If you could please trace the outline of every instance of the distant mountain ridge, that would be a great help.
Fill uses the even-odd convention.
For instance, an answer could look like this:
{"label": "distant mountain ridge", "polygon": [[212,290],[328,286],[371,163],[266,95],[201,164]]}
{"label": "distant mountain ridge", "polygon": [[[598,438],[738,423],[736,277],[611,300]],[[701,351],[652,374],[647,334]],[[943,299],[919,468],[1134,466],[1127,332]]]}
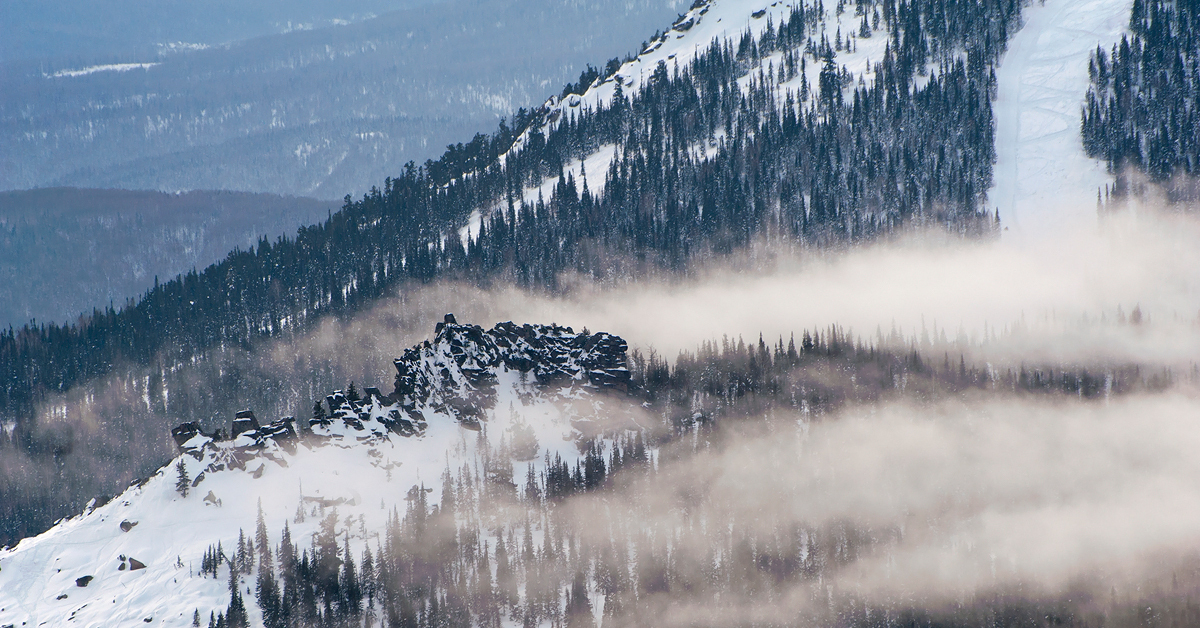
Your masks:
{"label": "distant mountain ridge", "polygon": [[227,0],[212,0],[202,3],[150,0],[59,0],[51,4],[34,0],[12,0],[0,6],[0,24],[4,28],[0,43],[0,63],[29,62],[99,64],[123,55],[169,53],[200,47],[216,46],[270,34],[357,22],[389,11],[417,6],[434,0],[260,0],[250,3]]}
{"label": "distant mountain ridge", "polygon": [[[411,161],[436,157],[447,144],[495,126],[498,119],[540,101],[576,76],[587,61],[622,55],[675,13],[671,0],[593,0],[565,3],[540,0],[536,2],[448,0],[387,12],[357,23],[264,36],[206,49],[183,49],[163,55],[126,55],[98,60],[15,63],[4,66],[5,88],[0,91],[0,142],[11,149],[0,155],[0,189],[21,189],[47,185],[137,189],[227,189],[339,199],[348,193],[358,195]],[[125,71],[77,72],[98,64],[139,64]]]}

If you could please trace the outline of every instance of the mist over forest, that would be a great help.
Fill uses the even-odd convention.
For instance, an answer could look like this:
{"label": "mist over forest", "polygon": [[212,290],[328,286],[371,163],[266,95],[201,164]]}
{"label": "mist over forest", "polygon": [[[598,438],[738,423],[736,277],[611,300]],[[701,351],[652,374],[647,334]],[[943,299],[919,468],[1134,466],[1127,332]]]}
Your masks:
{"label": "mist over forest", "polygon": [[[411,161],[292,237],[264,238],[212,265],[158,281],[137,301],[97,309],[69,324],[37,323],[0,331],[0,590],[0,624],[71,617],[185,626],[477,626],[1167,627],[1200,625],[1200,309],[1200,216],[1194,207],[1194,77],[1200,58],[1193,1],[1105,3],[1127,34],[1113,41],[1059,43],[1049,19],[1080,3],[872,1],[759,5],[697,1],[639,51],[587,69],[537,108],[524,109],[420,166]],[[1080,86],[1067,137],[1041,147],[1076,170],[1066,179],[1012,166],[1010,108],[1024,106],[1007,88],[1024,36],[1081,63],[1062,82]]]}

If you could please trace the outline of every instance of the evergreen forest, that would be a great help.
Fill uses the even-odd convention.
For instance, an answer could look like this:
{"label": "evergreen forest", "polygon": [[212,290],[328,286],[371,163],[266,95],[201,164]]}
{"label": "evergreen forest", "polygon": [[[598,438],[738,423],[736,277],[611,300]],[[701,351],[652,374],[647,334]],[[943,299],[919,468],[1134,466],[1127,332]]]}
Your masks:
{"label": "evergreen forest", "polygon": [[[1129,33],[1109,51],[1097,47],[1088,64],[1091,82],[1082,114],[1081,130],[1085,149],[1090,156],[1105,159],[1111,172],[1123,175],[1127,167],[1145,173],[1154,182],[1165,182],[1178,175],[1184,180],[1167,187],[1168,194],[1179,199],[1196,198],[1186,179],[1200,172],[1200,115],[1197,111],[1200,84],[1200,4],[1192,0],[1135,0],[1129,23]],[[1125,176],[1117,179],[1118,194],[1124,193]]]}
{"label": "evergreen forest", "polygon": [[[491,135],[450,147],[439,160],[408,167],[320,224],[300,229],[296,236],[235,251],[220,263],[167,280],[125,306],[96,309],[68,325],[45,323],[0,331],[0,414],[26,434],[38,400],[130,364],[145,364],[157,358],[181,362],[212,349],[305,332],[323,317],[348,314],[404,283],[459,278],[483,283],[510,281],[521,287],[555,291],[560,275],[568,270],[599,279],[636,277],[654,270],[684,271],[696,260],[733,251],[763,239],[805,247],[839,246],[878,238],[913,224],[942,224],[963,234],[986,235],[995,227],[982,201],[990,183],[994,152],[990,98],[996,61],[1020,14],[1017,0],[859,3],[865,25],[872,14],[895,45],[875,65],[871,84],[838,70],[836,53],[845,43],[815,38],[821,9],[796,8],[789,20],[736,42],[715,42],[688,67],[658,67],[647,89],[551,125],[538,111],[519,111]],[[548,198],[525,199],[525,190],[561,172],[565,163],[603,147],[613,146],[618,155],[607,172],[590,174],[605,181],[603,194],[591,194],[586,179],[560,178]],[[777,85],[809,63],[821,64],[819,86],[781,93]],[[482,228],[471,238],[454,237],[473,215],[482,215]],[[783,59],[777,66],[762,61],[774,53]]]}

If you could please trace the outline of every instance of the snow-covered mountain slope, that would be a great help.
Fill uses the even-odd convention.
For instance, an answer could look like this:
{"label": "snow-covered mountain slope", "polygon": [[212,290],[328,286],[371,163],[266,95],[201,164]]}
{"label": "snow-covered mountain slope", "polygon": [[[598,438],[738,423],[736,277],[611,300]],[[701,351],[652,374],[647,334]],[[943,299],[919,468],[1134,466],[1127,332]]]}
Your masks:
{"label": "snow-covered mountain slope", "polygon": [[[1132,0],[1049,0],[1031,4],[1023,10],[1023,27],[1015,33],[997,70],[998,96],[994,104],[997,159],[989,201],[1011,234],[1057,234],[1061,229],[1085,227],[1094,216],[1096,192],[1111,181],[1101,162],[1085,156],[1079,135],[1080,107],[1088,85],[1087,59],[1097,46],[1109,49],[1126,29]],[[610,105],[618,90],[627,95],[643,89],[659,62],[682,69],[713,43],[737,42],[745,33],[760,35],[796,10],[793,4],[715,0],[697,3],[664,34],[610,76],[598,78],[583,94],[549,98],[541,109],[543,123],[526,130],[514,147],[521,148],[532,132],[546,132],[581,111]],[[806,18],[816,25],[814,40],[843,40],[851,43],[837,53],[836,63],[856,78],[871,82],[874,63],[882,59],[885,46],[895,46],[885,29],[866,39],[858,36],[860,18],[854,11],[837,12],[833,4],[804,3]],[[614,147],[606,146],[567,165],[564,171],[578,181],[586,170],[590,189],[595,192],[603,187],[603,172],[615,155]],[[803,75],[780,85],[779,94],[798,93],[802,79],[815,86],[820,65],[811,62]],[[532,202],[559,182],[553,176],[540,185],[525,189],[525,200]]]}
{"label": "snow-covered mountain slope", "polygon": [[[860,34],[864,17],[870,23],[870,13],[860,14],[848,6],[816,1],[804,2],[717,0],[697,0],[670,28],[649,43],[641,53],[621,64],[617,71],[599,76],[581,93],[549,97],[536,112],[536,122],[522,131],[508,152],[500,156],[500,162],[505,164],[509,156],[526,147],[534,133],[547,134],[572,117],[604,107],[611,107],[618,93],[627,98],[646,88],[660,63],[670,72],[687,68],[714,45],[737,47],[744,37],[760,38],[768,29],[778,29],[783,23],[801,13],[809,26],[809,38],[818,45],[836,46],[835,64],[851,76],[850,85],[859,80],[870,81],[888,46],[896,46],[886,28],[881,28],[876,14],[870,36],[864,37]],[[563,176],[573,178],[581,188],[584,180],[591,194],[603,192],[606,172],[619,154],[620,148],[606,143],[587,154],[564,164]],[[816,100],[821,63],[811,61],[793,78],[776,82],[777,105],[782,107],[789,93],[800,108]],[[738,85],[747,92],[751,81],[762,78],[764,72],[782,69],[784,62],[783,51],[775,51],[738,79]],[[540,198],[547,198],[560,182],[558,176],[549,176],[538,184],[525,187],[521,200],[533,204]],[[503,205],[474,211],[459,233],[464,242],[478,233],[482,215]],[[724,137],[720,131],[712,141],[689,147],[694,155],[712,157]],[[917,77],[918,85],[929,77]],[[805,81],[810,89],[801,90]]]}
{"label": "snow-covered mountain slope", "polygon": [[[625,341],[606,333],[576,333],[569,328],[502,323],[490,330],[456,323],[449,315],[431,340],[409,350],[397,361],[397,387],[390,396],[368,388],[361,400],[339,390],[326,399],[329,408],[300,426],[290,417],[260,427],[251,414],[239,413],[229,439],[187,423],[172,431],[182,453],[177,459],[107,503],[91,503],[86,512],[0,553],[0,626],[190,626],[195,612],[206,619],[229,604],[228,580],[198,575],[206,548],[219,542],[227,549],[236,546],[241,530],[253,537],[259,506],[273,535],[287,523],[296,540],[313,536],[326,509],[336,510],[353,552],[376,548],[388,517],[424,486],[436,503],[442,474],[474,459],[481,449],[496,446],[514,459],[514,475],[522,478],[528,465],[540,466],[547,455],[573,463],[581,457],[577,441],[603,412],[606,421],[620,415],[627,378]],[[250,625],[260,624],[261,615],[247,589]],[[177,488],[181,463],[189,481],[186,498]]]}
{"label": "snow-covered mountain slope", "polygon": [[1047,0],[1024,8],[1024,27],[1011,38],[1007,52],[997,70],[998,96],[995,102],[997,160],[994,186],[989,194],[989,202],[998,209],[1002,223],[1008,230],[1005,237],[1053,237],[1066,229],[1077,229],[1094,223],[1096,191],[1111,182],[1102,161],[1091,159],[1085,155],[1080,135],[1080,112],[1088,84],[1088,55],[1098,47],[1109,50],[1128,26],[1132,0]]}
{"label": "snow-covered mountain slope", "polygon": [[[659,63],[665,63],[669,70],[686,67],[714,44],[737,43],[746,33],[758,39],[769,28],[777,28],[798,9],[799,4],[786,2],[711,0],[696,3],[664,33],[636,57],[624,63],[611,76],[598,78],[581,94],[570,94],[563,98],[552,96],[543,104],[544,124],[527,129],[513,146],[519,149],[533,132],[546,132],[565,119],[584,110],[610,105],[619,88],[627,96],[643,90]],[[816,40],[839,38],[854,45],[852,49],[838,49],[835,62],[856,76],[870,73],[872,61],[879,62],[890,39],[886,31],[877,31],[874,37],[860,39],[858,32],[862,16],[848,9],[838,13],[834,3],[804,3],[804,14],[818,29],[811,36]],[[780,84],[780,98],[789,89],[799,90],[801,77]],[[806,68],[807,79],[812,86],[821,68],[814,62]],[[777,53],[763,60],[764,67],[772,63],[778,67],[783,54]],[[749,80],[749,74],[741,82]]]}

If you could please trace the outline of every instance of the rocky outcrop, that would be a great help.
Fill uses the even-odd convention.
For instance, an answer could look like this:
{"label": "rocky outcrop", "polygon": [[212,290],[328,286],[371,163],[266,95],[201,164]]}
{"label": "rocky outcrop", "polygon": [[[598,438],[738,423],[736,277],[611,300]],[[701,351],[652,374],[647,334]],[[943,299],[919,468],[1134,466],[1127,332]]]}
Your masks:
{"label": "rocky outcrop", "polygon": [[329,394],[317,414],[299,427],[291,416],[262,426],[251,411],[238,412],[230,429],[231,439],[225,440],[220,432],[205,433],[197,423],[185,423],[171,430],[178,447],[204,465],[192,484],[197,485],[206,473],[232,468],[245,469],[249,460],[262,456],[287,464],[277,450],[293,451],[297,443],[307,440],[348,444],[366,444],[395,436],[416,436],[426,431],[428,416],[449,416],[465,427],[477,430],[497,401],[497,387],[502,382],[524,396],[569,388],[594,391],[626,391],[630,378],[626,358],[627,344],[619,337],[605,333],[574,332],[569,326],[499,323],[488,331],[477,325],[459,325],[451,313],[436,326],[433,338],[409,349],[394,364],[397,372],[393,393],[385,395],[375,388],[365,388],[363,396],[339,390]]}
{"label": "rocky outcrop", "polygon": [[231,436],[235,439],[242,433],[259,430],[260,426],[253,412],[249,410],[244,410],[237,413],[233,422],[231,430]]}
{"label": "rocky outcrop", "polygon": [[501,323],[486,331],[478,325],[459,325],[450,313],[436,326],[434,339],[407,350],[403,356],[394,362],[397,373],[391,399],[408,410],[425,404],[438,411],[448,412],[462,422],[477,422],[494,403],[497,377],[505,371],[531,377],[541,387],[580,385],[604,389],[626,390],[630,378],[626,359],[627,343],[619,337],[605,333],[576,333],[570,327]]}

